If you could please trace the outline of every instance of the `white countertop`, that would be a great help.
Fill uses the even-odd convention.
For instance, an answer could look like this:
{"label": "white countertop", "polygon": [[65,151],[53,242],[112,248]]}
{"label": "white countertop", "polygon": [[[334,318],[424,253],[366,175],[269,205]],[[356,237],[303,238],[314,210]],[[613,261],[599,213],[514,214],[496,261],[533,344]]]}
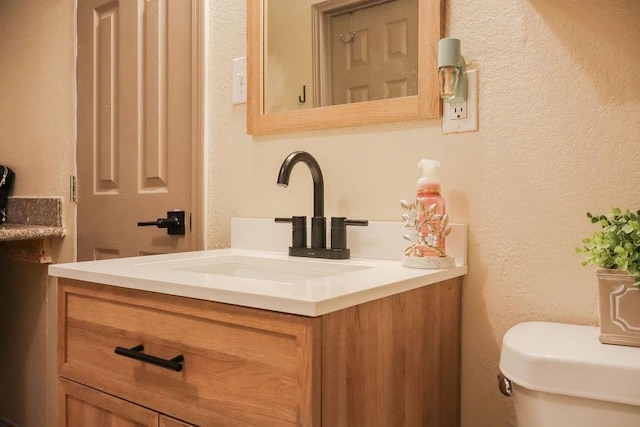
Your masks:
{"label": "white countertop", "polygon": [[[49,274],[53,276],[212,301],[308,316],[317,316],[369,301],[461,276],[467,273],[467,265],[459,265],[451,269],[429,270],[402,267],[399,261],[356,258],[348,260],[332,260],[290,257],[282,253],[237,249],[221,249],[139,257],[126,258],[53,265],[49,266]],[[357,271],[350,271],[324,277],[298,279],[291,281],[280,281],[231,276],[184,270],[184,266],[206,264],[209,260],[222,255],[233,255],[243,257],[256,257],[293,263],[298,262],[305,267],[317,265],[337,264],[364,268]]]}
{"label": "white countertop", "polygon": [[[416,269],[401,266],[401,257],[407,245],[402,236],[406,231],[402,222],[370,222],[368,227],[354,227],[348,231],[348,243],[352,258],[348,260],[334,260],[291,257],[286,253],[291,239],[291,226],[275,223],[272,218],[232,218],[231,249],[223,249],[53,265],[49,266],[49,275],[60,277],[237,305],[308,316],[318,316],[348,307],[457,277],[467,274],[467,233],[465,224],[451,224],[452,232],[447,238],[447,253],[455,258],[456,268],[438,270]],[[220,268],[221,258],[226,257],[228,267],[242,269],[247,265],[233,265],[233,256],[242,258],[247,262],[258,259],[257,264],[268,264],[265,269],[238,275]],[[329,270],[342,270],[339,274],[325,273]],[[276,265],[285,268],[270,268]]]}

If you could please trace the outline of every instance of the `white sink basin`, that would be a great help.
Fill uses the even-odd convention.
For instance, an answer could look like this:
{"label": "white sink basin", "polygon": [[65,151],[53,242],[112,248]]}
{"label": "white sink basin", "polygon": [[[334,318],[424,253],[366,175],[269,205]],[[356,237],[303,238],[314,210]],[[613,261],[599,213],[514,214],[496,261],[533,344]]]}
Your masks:
{"label": "white sink basin", "polygon": [[371,266],[342,264],[334,262],[328,262],[311,258],[289,259],[282,259],[237,255],[225,255],[221,255],[171,261],[144,263],[137,264],[143,266],[153,266],[158,268],[227,276],[274,282],[292,283],[331,276],[373,268]]}

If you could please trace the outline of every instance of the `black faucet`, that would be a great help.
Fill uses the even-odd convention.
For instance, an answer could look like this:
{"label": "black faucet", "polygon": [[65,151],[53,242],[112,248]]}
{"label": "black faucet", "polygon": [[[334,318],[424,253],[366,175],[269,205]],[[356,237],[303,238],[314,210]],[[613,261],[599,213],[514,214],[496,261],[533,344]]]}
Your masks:
{"label": "black faucet", "polygon": [[289,218],[276,218],[275,222],[290,222],[293,226],[292,245],[289,249],[289,255],[298,256],[337,259],[346,259],[350,257],[350,251],[346,247],[346,225],[355,225],[364,226],[369,224],[367,220],[348,220],[342,217],[338,218],[332,218],[332,237],[331,248],[326,248],[326,219],[324,215],[324,183],[321,169],[315,158],[309,153],[302,151],[296,151],[287,156],[282,164],[278,175],[277,184],[283,187],[287,187],[292,169],[299,162],[306,163],[312,175],[314,192],[313,198],[314,202],[314,210],[311,225],[311,248],[306,247],[306,217],[296,216]]}
{"label": "black faucet", "polygon": [[324,184],[322,172],[318,163],[314,157],[308,153],[303,151],[296,151],[287,156],[287,157],[282,164],[278,176],[277,183],[278,185],[286,188],[288,186],[291,172],[294,166],[299,162],[305,163],[309,168],[312,176],[314,189],[314,217],[324,217]]}
{"label": "black faucet", "polygon": [[318,163],[314,157],[308,153],[303,151],[296,151],[287,156],[282,164],[278,176],[277,185],[287,188],[291,172],[294,166],[299,162],[305,163],[308,167],[312,175],[314,192],[313,196],[314,208],[312,220],[311,239],[311,248],[316,249],[322,249],[326,247],[326,219],[324,216],[324,184],[322,172]]}

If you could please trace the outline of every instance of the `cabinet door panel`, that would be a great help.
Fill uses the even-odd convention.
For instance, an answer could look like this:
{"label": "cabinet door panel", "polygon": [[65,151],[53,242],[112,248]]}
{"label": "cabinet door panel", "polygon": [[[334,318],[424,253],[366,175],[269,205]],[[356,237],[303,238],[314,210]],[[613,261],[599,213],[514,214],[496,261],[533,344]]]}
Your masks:
{"label": "cabinet door panel", "polygon": [[196,427],[196,426],[171,418],[161,415],[159,419],[159,426],[162,427]]}
{"label": "cabinet door panel", "polygon": [[60,415],[61,419],[60,426],[69,427],[111,427],[115,426],[122,427],[158,427],[158,414],[152,411],[115,397],[64,379],[60,379],[60,402],[61,406]]}

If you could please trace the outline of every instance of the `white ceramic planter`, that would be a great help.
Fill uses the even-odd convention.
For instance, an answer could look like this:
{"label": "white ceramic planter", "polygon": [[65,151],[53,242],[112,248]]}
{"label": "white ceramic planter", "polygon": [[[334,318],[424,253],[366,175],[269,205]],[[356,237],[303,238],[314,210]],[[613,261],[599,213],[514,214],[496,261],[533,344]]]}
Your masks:
{"label": "white ceramic planter", "polygon": [[622,345],[640,347],[640,288],[635,284],[635,280],[627,272],[614,269],[601,269],[596,272],[599,283],[599,293],[600,343]]}

